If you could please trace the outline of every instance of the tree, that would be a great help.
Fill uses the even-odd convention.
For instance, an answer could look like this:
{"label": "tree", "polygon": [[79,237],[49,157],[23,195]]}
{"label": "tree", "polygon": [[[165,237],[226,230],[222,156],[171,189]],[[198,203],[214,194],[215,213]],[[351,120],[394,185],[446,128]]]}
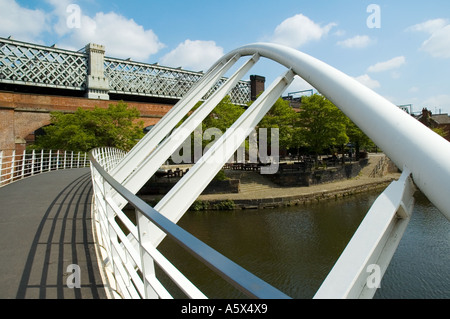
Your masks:
{"label": "tree", "polygon": [[261,128],[279,128],[279,146],[286,149],[293,148],[293,147],[297,148],[299,131],[295,125],[297,118],[297,113],[290,107],[289,102],[279,98],[268,112],[263,118],[258,125]]}
{"label": "tree", "polygon": [[367,135],[363,132],[350,120],[349,119],[347,126],[347,134],[349,137],[351,143],[355,146],[356,158],[357,159],[359,159],[359,155],[360,149],[365,148],[371,147],[375,146],[375,145]]}
{"label": "tree", "polygon": [[302,97],[302,103],[301,110],[298,114],[299,118],[299,124],[302,129],[302,134],[311,151],[318,155],[331,146],[335,146],[340,147],[348,143],[349,139],[346,133],[346,127],[348,119],[337,107],[324,97],[317,94],[315,94],[309,97]]}
{"label": "tree", "polygon": [[51,112],[51,125],[44,128],[44,135],[38,137],[34,147],[44,149],[57,149],[79,151],[88,151],[96,147],[115,147],[126,151],[130,150],[139,139],[143,137],[143,123],[135,121],[141,116],[136,108],[128,108],[127,104],[123,102],[119,102],[116,104],[110,104],[107,109],[96,107],[92,110],[85,110],[79,107],[76,112],[72,114],[64,114],[60,112]]}
{"label": "tree", "polygon": [[[195,129],[194,133],[186,137],[186,139],[174,153],[172,160],[176,155],[176,160],[184,161],[185,163],[190,160],[197,161],[226,131],[245,111],[242,107],[232,103],[230,97],[228,95],[222,99],[205,119],[201,122],[201,130],[199,131]],[[181,121],[177,125],[178,128],[181,124],[188,119],[192,112],[195,112],[204,102],[197,102],[189,114],[185,115]]]}
{"label": "tree", "polygon": [[204,119],[203,124],[203,131],[209,128],[217,128],[224,133],[245,111],[241,106],[236,105],[232,103],[230,97],[227,95],[214,109],[209,116]]}

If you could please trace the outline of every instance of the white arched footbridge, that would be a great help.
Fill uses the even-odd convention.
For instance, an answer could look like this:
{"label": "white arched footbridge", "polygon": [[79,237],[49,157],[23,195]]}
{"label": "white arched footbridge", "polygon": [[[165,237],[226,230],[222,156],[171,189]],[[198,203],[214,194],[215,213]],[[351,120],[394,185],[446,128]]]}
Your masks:
{"label": "white arched footbridge", "polygon": [[[450,218],[450,143],[430,130],[388,101],[352,78],[319,60],[293,49],[278,45],[261,43],[244,46],[225,55],[202,78],[130,152],[125,153],[112,149],[96,149],[90,155],[95,197],[93,208],[100,258],[104,265],[107,280],[114,296],[125,298],[172,298],[155,276],[155,263],[159,265],[190,298],[202,298],[206,297],[156,249],[166,234],[232,284],[250,297],[263,298],[289,298],[284,293],[277,290],[218,253],[176,225],[179,220],[290,84],[295,75],[302,77],[338,107],[377,144],[403,172],[401,178],[390,185],[375,202],[339,259],[317,292],[314,298],[372,298],[376,290],[368,284],[367,266],[378,265],[382,273],[386,270],[409,221],[414,203],[413,196],[416,185],[446,217]],[[286,72],[274,81],[263,93],[153,209],[134,195],[145,184],[186,138],[262,57],[275,61],[287,68]],[[245,60],[235,73],[198,108],[190,114],[193,107],[241,57]],[[122,210],[127,203],[135,207],[137,223],[132,223]],[[117,223],[117,218],[129,230],[125,232]],[[189,113],[188,117],[179,128],[178,123]]]}

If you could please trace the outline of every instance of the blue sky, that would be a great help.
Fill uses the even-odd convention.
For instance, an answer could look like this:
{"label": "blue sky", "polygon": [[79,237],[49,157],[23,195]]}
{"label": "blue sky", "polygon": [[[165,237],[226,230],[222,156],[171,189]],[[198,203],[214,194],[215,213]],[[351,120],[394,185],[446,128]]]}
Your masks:
{"label": "blue sky", "polygon": [[[105,45],[108,57],[131,58],[136,61],[154,63],[196,71],[205,70],[224,54],[240,46],[256,42],[274,42],[288,45],[313,56],[356,78],[397,105],[412,104],[413,111],[418,112],[425,106],[434,113],[450,113],[450,0],[415,1],[391,0],[320,0],[316,1],[292,0],[229,0],[225,1],[209,0],[152,0],[148,1],[88,0],[0,0],[0,38],[12,35],[14,39],[78,50],[88,43],[93,42]],[[261,63],[250,73],[266,76],[268,83],[283,70],[273,63]],[[311,88],[308,84],[299,79],[287,90],[291,92]],[[370,4],[375,4],[379,10],[368,10]],[[379,19],[372,14],[379,13]],[[368,24],[368,20],[376,24]]]}

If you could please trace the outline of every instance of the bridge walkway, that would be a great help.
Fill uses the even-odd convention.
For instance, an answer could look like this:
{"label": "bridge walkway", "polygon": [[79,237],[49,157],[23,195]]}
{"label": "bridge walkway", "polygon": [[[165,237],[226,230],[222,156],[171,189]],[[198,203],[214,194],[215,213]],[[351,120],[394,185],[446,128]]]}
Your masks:
{"label": "bridge walkway", "polygon": [[[88,168],[79,169],[61,170],[43,174],[12,183],[0,189],[0,299],[106,299],[106,294],[97,262],[92,232],[90,207],[92,192],[90,172]],[[79,287],[69,288],[68,283],[79,283]],[[75,268],[70,265],[76,265],[80,268]]]}

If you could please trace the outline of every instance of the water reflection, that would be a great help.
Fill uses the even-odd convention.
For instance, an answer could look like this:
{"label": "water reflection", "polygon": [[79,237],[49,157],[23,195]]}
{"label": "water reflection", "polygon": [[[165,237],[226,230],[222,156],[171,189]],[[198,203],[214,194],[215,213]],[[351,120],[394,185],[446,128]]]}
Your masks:
{"label": "water reflection", "polygon": [[[179,225],[232,260],[293,298],[312,298],[352,236],[378,194],[370,193],[349,198],[306,206],[299,206],[287,208],[260,210],[189,212],[180,220]],[[450,249],[450,224],[424,196],[418,194],[414,215],[377,293],[375,298],[450,298],[450,270],[448,266]],[[161,251],[184,273],[210,298],[238,298],[245,297],[166,238],[161,245]],[[173,292],[177,298],[183,295]]]}

